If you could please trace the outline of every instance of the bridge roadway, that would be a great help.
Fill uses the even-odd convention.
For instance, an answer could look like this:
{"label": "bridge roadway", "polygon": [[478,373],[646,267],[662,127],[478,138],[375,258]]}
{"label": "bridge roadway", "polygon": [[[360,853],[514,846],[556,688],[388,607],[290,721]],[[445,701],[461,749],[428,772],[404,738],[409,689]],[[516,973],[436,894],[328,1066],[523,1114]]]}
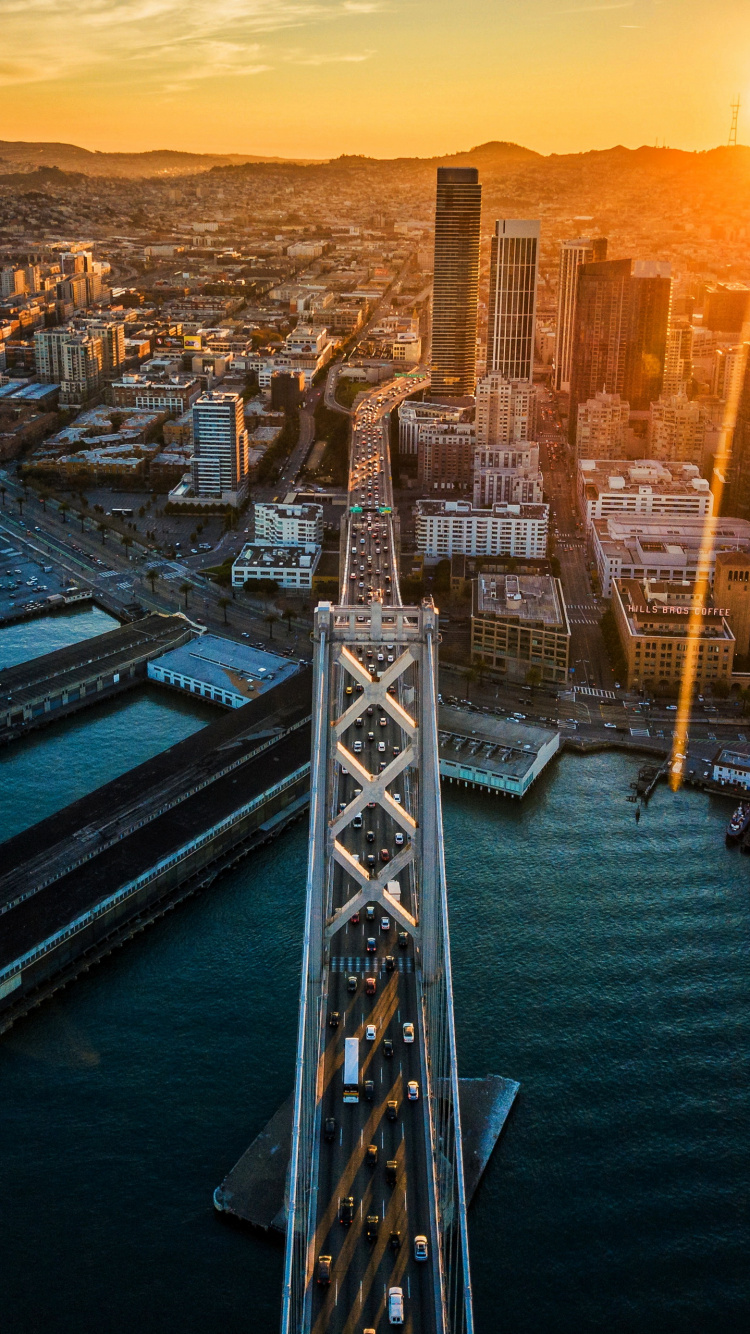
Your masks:
{"label": "bridge roadway", "polygon": [[[436,1334],[442,1327],[436,1256],[437,1239],[429,1186],[427,1104],[424,1098],[424,1049],[414,941],[378,906],[369,905],[354,919],[348,919],[331,939],[325,1011],[340,1015],[337,1029],[326,1022],[322,1072],[321,1129],[329,1117],[336,1121],[333,1143],[320,1140],[317,1181],[317,1215],[313,1262],[323,1255],[333,1258],[330,1286],[314,1284],[310,1309],[313,1334],[360,1334],[364,1330],[381,1330],[388,1324],[387,1293],[393,1285],[404,1289],[405,1328],[415,1334]],[[386,413],[404,390],[382,387],[362,403],[354,420],[350,468],[348,536],[342,579],[342,604],[363,606],[378,600],[386,607],[400,603],[395,532],[391,514],[378,511],[393,508]],[[382,805],[373,801],[337,837],[375,876],[409,840]],[[410,739],[381,705],[368,708],[339,738],[371,774],[381,772]],[[374,678],[392,664],[399,651],[388,639],[386,626],[383,641],[352,646],[352,651]],[[359,1102],[343,1104],[343,1056],[346,1037],[359,1039]],[[350,706],[363,687],[341,669],[333,691],[331,723]],[[356,778],[337,762],[332,819],[358,794]],[[416,774],[406,768],[387,789],[408,813],[414,808]],[[340,909],[352,897],[351,877],[336,863],[333,872],[333,910]],[[402,907],[418,917],[412,867],[398,872]],[[401,703],[413,714],[415,675],[411,667],[391,689]],[[429,1259],[418,1263],[414,1257],[414,1237],[428,1238]],[[352,1225],[340,1223],[341,1200],[355,1200]],[[377,1240],[367,1240],[367,1218],[377,1218]],[[386,1162],[397,1162],[396,1184],[386,1181]],[[403,1025],[413,1023],[417,1041],[405,1042]],[[366,1162],[368,1145],[376,1148],[376,1164]],[[415,1102],[406,1097],[410,1082],[419,1094]],[[366,979],[374,979],[375,994],[365,994]],[[366,1035],[367,1025],[375,1025],[372,1041]],[[385,1040],[392,1042],[392,1055],[386,1055]]]}

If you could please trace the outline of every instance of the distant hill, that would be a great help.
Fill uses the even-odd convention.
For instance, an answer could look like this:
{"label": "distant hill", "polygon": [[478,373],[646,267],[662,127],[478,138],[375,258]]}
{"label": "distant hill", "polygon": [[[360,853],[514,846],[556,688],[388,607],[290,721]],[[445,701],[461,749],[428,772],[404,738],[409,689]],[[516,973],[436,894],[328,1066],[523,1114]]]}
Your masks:
{"label": "distant hill", "polygon": [[72,144],[49,142],[0,141],[0,171],[8,172],[9,167],[31,172],[40,166],[80,172],[90,176],[133,177],[192,174],[216,166],[230,166],[248,163],[278,163],[287,161],[299,165],[307,161],[303,159],[286,159],[245,154],[205,154],[181,152],[172,150],[157,150],[141,153],[115,153],[93,152]]}

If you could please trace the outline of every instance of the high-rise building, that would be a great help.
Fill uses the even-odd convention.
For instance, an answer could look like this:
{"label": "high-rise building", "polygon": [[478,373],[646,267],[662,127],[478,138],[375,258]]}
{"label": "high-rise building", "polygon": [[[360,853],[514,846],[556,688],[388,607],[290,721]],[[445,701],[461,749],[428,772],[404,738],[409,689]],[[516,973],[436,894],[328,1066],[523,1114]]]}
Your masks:
{"label": "high-rise building", "polygon": [[617,394],[599,392],[585,402],[578,404],[576,428],[576,458],[581,459],[617,459],[624,455],[630,411],[629,403]]}
{"label": "high-rise building", "polygon": [[476,396],[476,417],[477,443],[489,446],[534,439],[535,427],[536,392],[530,381],[508,381],[500,372],[491,372],[478,382]]}
{"label": "high-rise building", "polygon": [[731,446],[731,454],[727,471],[727,482],[722,508],[724,514],[750,519],[750,357],[746,357],[743,372],[736,419]]}
{"label": "high-rise building", "polygon": [[538,221],[504,219],[496,222],[491,247],[488,310],[487,372],[498,371],[508,380],[533,380],[536,302],[540,225]]}
{"label": "high-rise building", "polygon": [[0,296],[5,298],[17,295],[23,295],[26,289],[24,270],[20,268],[7,267],[0,272]]}
{"label": "high-rise building", "polygon": [[750,287],[743,283],[719,284],[707,292],[704,306],[703,327],[714,331],[740,333],[745,322],[750,316]]}
{"label": "high-rise building", "polygon": [[607,238],[580,238],[561,243],[560,252],[554,385],[556,390],[570,392],[572,348],[577,294],[578,272],[582,264],[606,260]]}
{"label": "high-rise building", "polygon": [[672,280],[670,264],[658,261],[648,262],[636,261],[630,283],[630,311],[625,370],[624,393],[633,411],[645,411],[661,395],[671,307]]}
{"label": "high-rise building", "polygon": [[648,440],[648,451],[651,458],[667,462],[693,463],[701,467],[706,437],[708,418],[704,408],[696,401],[690,401],[683,393],[667,398],[663,397],[650,405]]}
{"label": "high-rise building", "polygon": [[585,263],[579,266],[577,294],[571,362],[569,433],[571,444],[575,444],[579,404],[595,398],[598,393],[624,394],[629,321],[632,260],[624,259]]}
{"label": "high-rise building", "polygon": [[667,337],[662,393],[666,397],[670,397],[683,391],[687,393],[692,379],[693,338],[693,329],[688,320],[676,319],[671,322]]}
{"label": "high-rise building", "polygon": [[448,424],[436,422],[423,425],[419,431],[418,452],[418,479],[421,488],[435,492],[467,491],[471,489],[474,452],[477,440],[473,424]]}
{"label": "high-rise building", "polygon": [[244,405],[240,394],[209,391],[196,399],[192,409],[194,454],[191,466],[193,492],[196,497],[225,498],[232,504],[245,493],[247,485],[248,461],[248,435],[244,425]]}
{"label": "high-rise building", "polygon": [[474,393],[476,373],[476,342],[481,206],[481,189],[476,168],[437,168],[432,335],[432,393],[443,396],[460,397]]}
{"label": "high-rise building", "polygon": [[492,507],[496,503],[532,504],[543,503],[544,480],[539,465],[539,448],[537,444],[528,443],[519,447],[509,445],[497,447],[477,447],[474,452],[473,475],[473,504],[475,509]]}
{"label": "high-rise building", "polygon": [[101,337],[97,334],[79,332],[71,328],[37,330],[34,341],[36,374],[43,383],[60,383],[60,403],[67,406],[82,405],[100,389],[105,367],[105,356]]}

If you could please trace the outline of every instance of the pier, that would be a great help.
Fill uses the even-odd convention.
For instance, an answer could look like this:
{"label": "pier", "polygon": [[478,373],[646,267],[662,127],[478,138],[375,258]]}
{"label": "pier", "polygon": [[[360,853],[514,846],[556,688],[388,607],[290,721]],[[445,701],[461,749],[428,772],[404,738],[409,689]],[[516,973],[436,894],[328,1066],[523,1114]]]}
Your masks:
{"label": "pier", "polygon": [[213,881],[221,869],[274,836],[307,808],[309,790],[311,683],[308,669],[249,704],[228,714],[196,734],[4,843],[0,852],[0,1032],[18,1018],[189,893]]}
{"label": "pier", "polygon": [[0,744],[7,743],[49,723],[123,691],[146,679],[148,661],[193,639],[201,631],[182,614],[167,616],[152,614],[135,622],[0,671]]}

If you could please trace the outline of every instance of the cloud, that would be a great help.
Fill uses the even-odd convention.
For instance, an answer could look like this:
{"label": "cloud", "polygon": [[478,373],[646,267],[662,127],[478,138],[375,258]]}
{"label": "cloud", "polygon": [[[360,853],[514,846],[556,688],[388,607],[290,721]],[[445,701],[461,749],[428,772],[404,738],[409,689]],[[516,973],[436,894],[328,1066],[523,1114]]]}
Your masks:
{"label": "cloud", "polygon": [[369,59],[377,53],[373,50],[369,50],[359,53],[329,54],[306,54],[299,52],[289,54],[286,58],[289,63],[304,66],[319,66],[337,63],[361,63]]}
{"label": "cloud", "polygon": [[614,3],[587,5],[557,11],[562,14],[595,13],[632,8],[635,0],[618,0]]}
{"label": "cloud", "polygon": [[[74,77],[90,85],[124,84],[141,89],[147,80],[152,89],[175,91],[200,79],[252,77],[273,68],[274,62],[288,58],[274,47],[272,34],[298,29],[347,24],[385,8],[384,0],[226,0],[219,6],[206,5],[205,0],[0,0],[0,29],[3,33],[0,85],[53,81]],[[368,60],[372,52],[320,56],[303,48],[295,63],[311,65]],[[33,60],[29,59],[30,33],[33,28]],[[257,40],[265,35],[271,39],[260,46]]]}

